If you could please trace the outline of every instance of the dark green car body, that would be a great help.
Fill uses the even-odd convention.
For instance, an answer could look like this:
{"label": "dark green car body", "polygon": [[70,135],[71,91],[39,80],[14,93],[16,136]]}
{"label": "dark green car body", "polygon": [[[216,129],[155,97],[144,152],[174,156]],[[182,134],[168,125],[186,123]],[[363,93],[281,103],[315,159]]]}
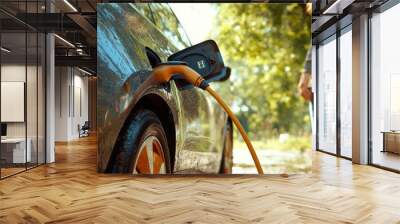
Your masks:
{"label": "dark green car body", "polygon": [[159,3],[146,4],[120,3],[106,3],[97,5],[97,57],[98,85],[97,89],[98,155],[98,172],[106,172],[113,160],[114,152],[118,145],[117,140],[124,125],[131,120],[129,115],[139,107],[147,107],[156,113],[160,119],[166,132],[172,160],[171,168],[174,173],[217,173],[220,168],[228,119],[226,115],[213,99],[200,89],[191,87],[182,87],[173,80],[164,85],[144,84],[151,72],[152,68],[147,57],[145,47],[152,49],[164,62],[172,54],[191,45],[176,17],[167,4]]}

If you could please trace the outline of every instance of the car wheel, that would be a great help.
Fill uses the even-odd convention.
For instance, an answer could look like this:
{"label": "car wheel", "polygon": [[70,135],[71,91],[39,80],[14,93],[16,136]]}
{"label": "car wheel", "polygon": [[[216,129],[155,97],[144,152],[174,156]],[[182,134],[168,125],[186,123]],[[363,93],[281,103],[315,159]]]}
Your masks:
{"label": "car wheel", "polygon": [[233,161],[233,133],[232,124],[229,122],[228,121],[227,128],[224,143],[223,156],[221,161],[220,172],[222,174],[230,174],[232,173]]}
{"label": "car wheel", "polygon": [[170,163],[168,143],[164,129],[157,115],[148,110],[139,110],[136,114],[121,136],[120,135],[119,144],[120,149],[117,158],[116,168],[118,171],[127,172],[134,174],[162,174],[171,173],[171,165]]}

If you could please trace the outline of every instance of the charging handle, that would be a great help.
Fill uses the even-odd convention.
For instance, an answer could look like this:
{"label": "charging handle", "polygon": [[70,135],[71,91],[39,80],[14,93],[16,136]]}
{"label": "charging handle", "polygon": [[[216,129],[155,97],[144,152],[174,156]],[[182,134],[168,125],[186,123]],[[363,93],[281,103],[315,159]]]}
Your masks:
{"label": "charging handle", "polygon": [[173,75],[179,74],[188,82],[195,86],[207,91],[211,95],[212,95],[219,104],[226,112],[233,122],[239,131],[248,148],[256,167],[259,174],[264,174],[263,170],[256,153],[254,148],[250,140],[240,122],[234,114],[230,108],[223,100],[218,93],[213,90],[200,74],[199,74],[188,66],[186,63],[177,61],[169,61],[171,62],[163,63],[159,64],[159,66],[155,67],[152,74],[153,79],[160,84],[164,83],[169,82]]}

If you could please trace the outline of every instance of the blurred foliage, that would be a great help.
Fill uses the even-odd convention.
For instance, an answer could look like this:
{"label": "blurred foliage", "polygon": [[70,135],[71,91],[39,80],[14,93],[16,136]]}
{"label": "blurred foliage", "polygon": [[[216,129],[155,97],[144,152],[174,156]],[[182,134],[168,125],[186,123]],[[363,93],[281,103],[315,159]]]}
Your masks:
{"label": "blurred foliage", "polygon": [[297,95],[297,85],[303,65],[306,53],[311,43],[311,34],[310,29],[311,17],[305,13],[305,4],[252,4],[219,4],[215,6],[217,11],[215,28],[211,35],[217,42],[222,52],[226,64],[232,68],[231,81],[215,85],[219,92],[231,102],[235,111],[239,116],[245,127],[249,131],[253,139],[263,139],[276,136],[280,133],[288,133],[300,135],[310,132],[310,124],[307,103]]}

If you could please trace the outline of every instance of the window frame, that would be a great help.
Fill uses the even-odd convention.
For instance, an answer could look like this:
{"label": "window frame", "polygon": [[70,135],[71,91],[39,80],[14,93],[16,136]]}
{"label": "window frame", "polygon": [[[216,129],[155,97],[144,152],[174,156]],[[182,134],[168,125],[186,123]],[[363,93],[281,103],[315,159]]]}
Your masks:
{"label": "window frame", "polygon": [[[341,151],[341,130],[340,107],[341,102],[340,95],[341,68],[340,65],[340,41],[341,36],[348,32],[352,32],[351,25],[352,27],[352,23],[348,16],[346,16],[337,22],[342,22],[342,27],[337,27],[337,24],[334,24],[330,27],[325,30],[329,31],[326,33],[322,33],[323,38],[320,39],[316,38],[317,42],[313,44],[316,46],[316,81],[316,99],[315,103],[316,109],[315,113],[316,127],[316,151],[322,152],[331,155],[348,160],[352,161],[352,158],[342,155]],[[320,70],[319,65],[320,56],[319,53],[319,49],[321,44],[330,42],[331,41],[336,41],[336,79],[336,143],[336,151],[333,153],[320,148],[319,135],[320,134],[319,125],[320,120],[319,115],[319,106],[320,100],[318,96],[319,90],[319,74]],[[332,32],[332,28],[336,30],[335,32]]]}

